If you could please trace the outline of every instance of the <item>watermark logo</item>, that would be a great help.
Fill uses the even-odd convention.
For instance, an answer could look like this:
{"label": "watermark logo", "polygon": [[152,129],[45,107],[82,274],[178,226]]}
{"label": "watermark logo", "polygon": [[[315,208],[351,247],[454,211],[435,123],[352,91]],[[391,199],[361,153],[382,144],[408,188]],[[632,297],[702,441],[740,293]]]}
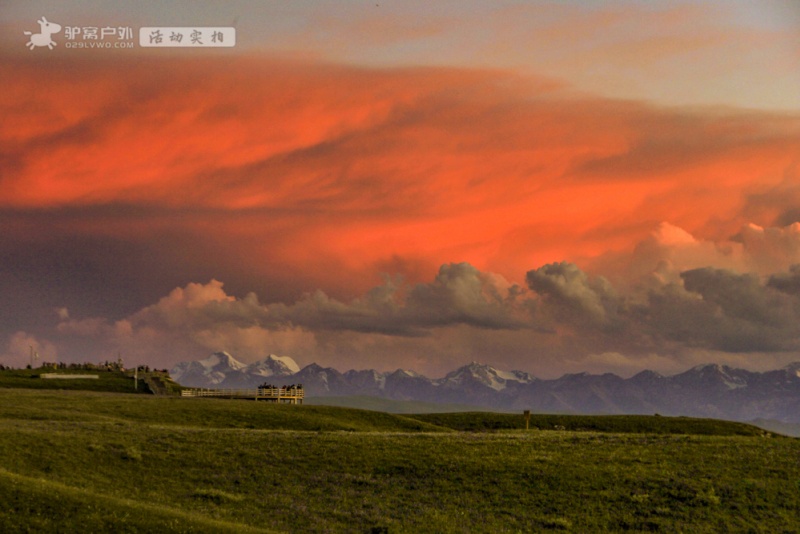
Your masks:
{"label": "watermark logo", "polygon": [[234,47],[236,43],[236,29],[232,27],[142,27],[139,31],[139,46],[144,47],[173,47],[196,48],[221,47]]}
{"label": "watermark logo", "polygon": [[126,48],[130,49],[134,48],[134,31],[132,27],[128,26],[73,26],[67,25],[65,28],[65,36],[67,40],[65,47],[73,49],[114,49]]}
{"label": "watermark logo", "polygon": [[49,51],[58,44],[54,41],[53,41],[51,36],[61,31],[62,29],[61,25],[47,21],[44,16],[39,20],[37,21],[40,26],[40,33],[34,33],[27,31],[23,33],[31,37],[26,45],[31,50],[37,47],[48,47]]}
{"label": "watermark logo", "polygon": [[[171,47],[194,48],[236,47],[236,29],[232,27],[142,27],[138,29],[139,47],[147,48],[154,47]],[[130,26],[90,26],[78,26],[68,20],[63,27],[64,33],[63,46],[68,49],[134,49],[136,30]],[[62,31],[62,25],[49,21],[43,16],[38,22],[40,26],[40,33],[35,33],[28,31],[22,32],[30,38],[26,45],[31,50],[40,47],[46,47],[51,50],[57,45],[52,36]]]}

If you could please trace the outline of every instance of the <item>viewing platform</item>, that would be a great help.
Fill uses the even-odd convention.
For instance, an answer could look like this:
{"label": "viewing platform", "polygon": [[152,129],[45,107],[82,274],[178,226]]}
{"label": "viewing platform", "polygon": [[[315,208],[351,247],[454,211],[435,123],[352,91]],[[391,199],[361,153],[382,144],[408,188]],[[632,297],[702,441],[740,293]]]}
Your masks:
{"label": "viewing platform", "polygon": [[275,402],[291,404],[303,404],[304,390],[301,384],[295,386],[279,387],[262,387],[251,389],[217,389],[197,388],[185,389],[181,391],[181,397],[210,397],[238,399],[252,399],[257,401],[262,400],[270,402]]}

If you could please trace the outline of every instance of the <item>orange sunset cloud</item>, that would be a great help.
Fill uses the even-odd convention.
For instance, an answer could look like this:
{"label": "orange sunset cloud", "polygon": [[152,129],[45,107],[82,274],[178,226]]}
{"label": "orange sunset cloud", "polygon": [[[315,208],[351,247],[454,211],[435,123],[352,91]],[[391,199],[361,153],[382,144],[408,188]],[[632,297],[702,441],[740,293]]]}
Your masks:
{"label": "orange sunset cloud", "polygon": [[[102,233],[130,232],[144,236],[167,224],[216,239],[253,240],[270,236],[250,252],[255,258],[278,257],[303,263],[320,253],[355,271],[396,256],[424,258],[432,266],[457,258],[520,277],[528,267],[565,258],[590,258],[612,249],[629,248],[664,220],[702,237],[727,238],[749,221],[768,226],[774,222],[760,215],[751,221],[743,215],[748,196],[763,195],[781,184],[800,156],[800,117],[751,112],[658,108],[637,103],[577,96],[551,82],[525,79],[500,72],[428,68],[384,70],[306,63],[299,64],[250,58],[232,61],[176,61],[66,63],[54,72],[29,63],[4,66],[16,74],[2,105],[9,119],[0,128],[6,147],[1,204],[7,208],[32,209],[119,204],[181,210],[183,216],[148,217],[146,221],[118,221],[89,230]],[[776,216],[791,206],[776,206],[770,214]]]}
{"label": "orange sunset cloud", "polygon": [[[253,58],[62,60],[58,68],[13,57],[1,67],[11,86],[0,98],[3,113],[0,206],[4,213],[7,256],[25,259],[53,253],[58,268],[42,266],[35,276],[56,285],[61,267],[101,284],[108,295],[139,287],[121,311],[87,308],[113,319],[74,319],[59,326],[62,335],[102,335],[132,351],[150,344],[162,324],[148,311],[166,293],[194,281],[222,280],[229,289],[222,300],[255,291],[267,304],[247,308],[245,324],[187,335],[206,350],[228,344],[251,348],[272,340],[322,358],[368,346],[389,354],[408,350],[407,332],[427,339],[434,330],[476,341],[458,328],[492,328],[509,348],[538,343],[562,355],[599,343],[610,350],[655,351],[644,339],[674,341],[675,333],[648,334],[651,322],[603,279],[629,288],[656,274],[660,284],[684,284],[680,270],[710,267],[772,274],[794,263],[796,236],[788,226],[796,219],[797,167],[800,156],[800,115],[716,108],[674,108],[579,93],[563,83],[497,70],[435,67],[367,68],[320,62]],[[442,265],[460,265],[441,273],[431,287],[448,287],[447,309],[455,305],[467,279],[478,296],[511,292],[490,306],[435,313],[454,319],[446,324],[411,322],[410,313],[425,318],[425,306],[414,300]],[[728,283],[726,277],[699,274],[686,279],[698,284]],[[625,343],[610,342],[608,327],[616,323],[627,334]],[[741,346],[782,351],[793,343],[766,346],[749,337]],[[387,293],[392,314],[364,295]],[[681,292],[671,306],[691,306],[691,299]],[[691,342],[729,349],[719,338]],[[381,276],[403,276],[391,291]],[[502,300],[525,294],[514,308]],[[503,291],[487,281],[501,276]],[[287,311],[275,312],[277,300]]]}

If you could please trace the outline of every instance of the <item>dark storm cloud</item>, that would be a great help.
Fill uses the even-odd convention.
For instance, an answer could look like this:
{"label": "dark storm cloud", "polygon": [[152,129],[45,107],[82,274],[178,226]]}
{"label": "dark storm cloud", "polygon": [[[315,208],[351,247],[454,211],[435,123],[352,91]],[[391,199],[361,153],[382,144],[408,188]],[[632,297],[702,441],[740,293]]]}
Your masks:
{"label": "dark storm cloud", "polygon": [[603,277],[591,277],[572,264],[564,262],[548,265],[529,272],[527,276],[528,285],[540,298],[538,309],[541,316],[571,327],[570,336],[585,343],[597,343],[597,350],[647,349],[676,343],[680,346],[718,350],[737,353],[785,351],[800,349],[800,268],[794,267],[790,273],[777,274],[765,280],[758,276],[711,268],[694,269],[680,273],[680,283],[667,282],[651,288],[643,295],[620,295]]}
{"label": "dark storm cloud", "polygon": [[619,325],[620,317],[618,313],[622,301],[609,282],[603,277],[590,277],[574,264],[567,262],[561,262],[546,265],[538,269],[527,272],[526,278],[529,288],[536,292],[543,301],[542,310],[550,314],[558,320],[580,327],[607,328]]}
{"label": "dark storm cloud", "polygon": [[[213,280],[205,284],[194,283],[173,289],[168,295],[122,319],[114,321],[102,317],[82,318],[62,309],[57,337],[66,345],[74,346],[78,339],[93,339],[96,351],[100,348],[107,353],[120,350],[129,356],[151,361],[155,358],[172,363],[216,350],[230,350],[246,358],[263,357],[265,349],[296,355],[312,355],[328,343],[335,343],[336,347],[324,349],[323,355],[334,349],[338,355],[342,347],[353,347],[355,358],[365,358],[365,345],[379,351],[414,351],[413,346],[435,348],[443,336],[453,336],[453,330],[466,329],[458,344],[465,344],[472,332],[492,330],[502,337],[504,332],[539,331],[531,327],[530,302],[524,289],[507,282],[499,275],[481,272],[467,263],[443,265],[434,280],[428,283],[410,284],[390,278],[359,297],[348,300],[336,299],[319,290],[305,295],[292,302],[263,302],[252,292],[240,298],[227,294],[221,282]],[[164,355],[165,347],[169,347],[169,355]]]}
{"label": "dark storm cloud", "polygon": [[763,284],[758,276],[750,274],[739,274],[727,270],[708,268],[689,270],[680,274],[686,290],[701,296],[704,302],[715,307],[727,318],[778,328],[784,328],[792,322],[793,312],[790,299]]}
{"label": "dark storm cloud", "polygon": [[406,322],[415,322],[419,325],[440,326],[455,324],[463,324],[488,329],[515,329],[528,326],[523,316],[524,290],[518,286],[509,284],[501,277],[488,273],[483,273],[468,263],[442,265],[433,284],[418,284],[410,290],[403,315]]}
{"label": "dark storm cloud", "polygon": [[786,351],[800,349],[800,329],[797,322],[799,301],[788,297],[767,286],[756,276],[739,274],[724,270],[705,268],[681,273],[683,285],[670,283],[659,289],[650,291],[646,306],[635,307],[636,320],[640,321],[644,332],[657,339],[675,342],[688,347],[711,349],[734,353]]}
{"label": "dark storm cloud", "polygon": [[206,328],[223,323],[241,327],[277,328],[284,326],[299,326],[312,331],[335,330],[413,337],[427,334],[434,328],[462,324],[484,329],[519,329],[529,325],[520,288],[507,283],[499,276],[480,272],[467,263],[443,265],[433,282],[409,286],[390,279],[360,297],[347,302],[333,298],[318,290],[304,296],[291,304],[280,303],[262,304],[253,292],[240,300],[227,295],[218,281],[207,285],[191,284],[185,288],[175,290],[157,304],[146,308],[132,317],[133,325],[156,325],[173,328]]}
{"label": "dark storm cloud", "polygon": [[[489,330],[503,349],[501,357],[519,367],[530,358],[567,358],[576,362],[593,354],[602,361],[620,361],[633,366],[638,357],[650,361],[687,351],[720,351],[727,354],[778,353],[800,349],[800,267],[766,277],[713,268],[689,269],[673,279],[621,294],[604,278],[585,273],[574,264],[561,261],[528,272],[528,289],[511,284],[498,275],[483,272],[466,263],[444,264],[431,282],[411,284],[392,277],[353,300],[337,299],[317,290],[290,302],[261,300],[252,292],[238,298],[226,292],[218,280],[176,288],[155,303],[116,321],[101,317],[83,318],[65,309],[58,310],[60,321],[55,341],[92,350],[102,347],[106,354],[119,350],[148,362],[169,346],[170,356],[158,356],[160,362],[194,358],[212,351],[230,349],[248,359],[263,357],[265,349],[298,356],[329,353],[328,342],[355,352],[352,357],[368,362],[370,349],[395,354],[435,350],[442,343],[456,343],[463,355],[492,349],[482,332]],[[30,337],[16,332],[16,346]],[[75,341],[91,339],[95,348]]]}
{"label": "dark storm cloud", "polygon": [[767,285],[782,292],[796,297],[800,297],[800,265],[792,265],[788,273],[777,273],[769,277]]}
{"label": "dark storm cloud", "polygon": [[741,274],[722,269],[702,268],[681,273],[683,286],[671,284],[650,293],[647,307],[638,309],[640,317],[651,333],[690,347],[700,347],[735,353],[792,351],[800,348],[800,300],[797,295],[792,295],[776,290],[774,280],[786,280],[786,274],[765,280],[752,274]]}

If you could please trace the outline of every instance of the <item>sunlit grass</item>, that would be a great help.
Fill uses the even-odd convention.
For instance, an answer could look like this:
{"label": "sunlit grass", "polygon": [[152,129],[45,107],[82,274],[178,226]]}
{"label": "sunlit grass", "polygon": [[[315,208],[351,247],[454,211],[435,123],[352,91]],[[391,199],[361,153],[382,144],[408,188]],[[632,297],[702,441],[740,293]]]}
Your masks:
{"label": "sunlit grass", "polygon": [[[734,531],[775,532],[800,530],[800,441],[781,437],[696,435],[690,425],[662,432],[605,432],[582,430],[487,430],[497,414],[474,414],[452,419],[439,415],[438,426],[406,417],[358,410],[204,399],[160,399],[138,395],[0,390],[0,531],[71,531],[75,525],[90,525],[88,531],[245,531],[243,525],[275,531],[298,532],[453,532],[622,531],[711,532]],[[485,418],[481,432],[455,432],[445,425],[465,424],[464,417]],[[651,424],[666,428],[661,420]]]}
{"label": "sunlit grass", "polygon": [[[92,369],[88,370],[54,369],[48,368],[38,368],[36,369],[8,369],[0,371],[0,388],[20,388],[42,390],[100,391],[105,392],[134,393],[146,393],[148,390],[143,380],[135,381],[133,376],[121,372]],[[44,373],[83,375],[97,375],[98,379],[77,379],[73,380],[55,379],[44,379],[39,376]]]}

